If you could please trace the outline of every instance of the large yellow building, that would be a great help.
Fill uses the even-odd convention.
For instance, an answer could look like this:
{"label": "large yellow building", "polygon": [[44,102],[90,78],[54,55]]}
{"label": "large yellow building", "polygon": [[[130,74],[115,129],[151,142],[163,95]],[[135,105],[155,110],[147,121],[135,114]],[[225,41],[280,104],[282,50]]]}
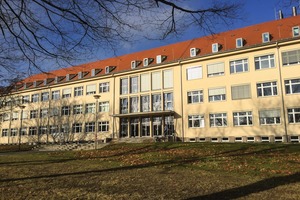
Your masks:
{"label": "large yellow building", "polygon": [[1,132],[0,143],[72,141],[104,140],[108,138],[147,137],[175,138],[182,141],[241,142],[299,142],[300,138],[300,38],[299,34],[300,16],[294,16],[289,18],[277,20],[222,33],[139,52],[36,75],[29,77],[15,86],[15,90],[6,97],[1,110]]}

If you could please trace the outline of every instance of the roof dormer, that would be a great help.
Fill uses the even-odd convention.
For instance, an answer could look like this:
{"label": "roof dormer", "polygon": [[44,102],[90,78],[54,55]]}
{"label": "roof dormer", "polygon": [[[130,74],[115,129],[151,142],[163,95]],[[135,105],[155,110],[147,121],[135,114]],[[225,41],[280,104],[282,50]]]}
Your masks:
{"label": "roof dormer", "polygon": [[163,55],[157,55],[156,58],[156,63],[159,64],[163,62],[165,59],[166,61],[167,56]]}
{"label": "roof dormer", "polygon": [[199,48],[190,48],[190,57],[194,57],[198,55],[197,54],[201,51],[200,50]]}
{"label": "roof dormer", "polygon": [[140,65],[141,61],[136,60],[132,60],[134,61],[131,61],[131,69],[135,69],[136,68]]}
{"label": "roof dormer", "polygon": [[151,64],[154,60],[153,58],[144,58],[143,61],[143,66],[147,66]]}
{"label": "roof dormer", "polygon": [[106,66],[105,69],[105,74],[107,74],[114,70],[116,67],[114,66]]}

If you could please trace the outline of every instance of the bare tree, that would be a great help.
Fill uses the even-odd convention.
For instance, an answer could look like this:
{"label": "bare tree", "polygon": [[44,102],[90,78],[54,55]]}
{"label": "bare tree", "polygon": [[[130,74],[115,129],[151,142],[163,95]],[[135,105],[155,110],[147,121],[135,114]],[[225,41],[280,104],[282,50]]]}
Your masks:
{"label": "bare tree", "polygon": [[86,0],[71,0],[73,1],[59,0],[54,1],[48,0],[0,0],[0,7],[0,76],[9,72],[15,74],[38,69],[42,72],[45,68],[42,66],[49,61],[56,61],[57,65],[64,66],[69,65],[75,62],[86,61],[96,54],[101,49],[105,52],[114,52],[120,43],[125,42],[132,42],[138,38],[144,37],[154,39],[164,39],[173,35],[179,34],[186,30],[192,26],[197,26],[199,31],[213,31],[217,23],[229,23],[233,19],[237,19],[238,8],[240,5],[235,2],[214,0],[212,4],[205,1],[198,2],[177,0]]}

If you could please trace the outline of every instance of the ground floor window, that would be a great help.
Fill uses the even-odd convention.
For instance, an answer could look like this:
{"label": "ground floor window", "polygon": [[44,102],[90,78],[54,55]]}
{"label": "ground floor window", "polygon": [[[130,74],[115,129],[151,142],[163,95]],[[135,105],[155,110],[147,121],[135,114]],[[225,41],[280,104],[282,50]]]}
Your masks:
{"label": "ground floor window", "polygon": [[82,131],[82,123],[74,123],[72,129],[73,129],[72,132],[75,133],[81,133]]}
{"label": "ground floor window", "polygon": [[280,118],[280,110],[278,109],[274,109],[276,110],[267,110],[259,111],[259,116],[260,124],[263,125],[280,124],[281,119]]}
{"label": "ground floor window", "polygon": [[248,111],[250,112],[234,112],[233,115],[234,126],[247,126],[252,125],[252,112]]}
{"label": "ground floor window", "polygon": [[85,124],[85,132],[87,133],[91,133],[95,132],[95,122],[89,122]]}
{"label": "ground floor window", "polygon": [[144,117],[146,118],[142,118],[142,122],[141,133],[142,136],[150,136],[150,118],[148,117]]}
{"label": "ground floor window", "polygon": [[17,136],[18,134],[17,135],[17,130],[18,129],[15,128],[11,129],[11,136]]}
{"label": "ground floor window", "polygon": [[101,132],[108,132],[109,130],[109,121],[100,121],[98,124],[98,131]]}
{"label": "ground floor window", "polygon": [[291,108],[293,109],[288,109],[288,119],[289,123],[300,123],[300,108]]}
{"label": "ground floor window", "polygon": [[210,127],[223,127],[227,126],[227,114],[225,113],[215,113],[217,114],[212,114],[208,115],[210,116]]}
{"label": "ground floor window", "polygon": [[29,127],[29,135],[37,135],[37,127]]}
{"label": "ground floor window", "polygon": [[202,115],[189,115],[188,118],[188,127],[191,128],[195,128],[204,127],[204,116]]}
{"label": "ground floor window", "polygon": [[7,137],[8,135],[8,129],[2,129],[2,137]]}

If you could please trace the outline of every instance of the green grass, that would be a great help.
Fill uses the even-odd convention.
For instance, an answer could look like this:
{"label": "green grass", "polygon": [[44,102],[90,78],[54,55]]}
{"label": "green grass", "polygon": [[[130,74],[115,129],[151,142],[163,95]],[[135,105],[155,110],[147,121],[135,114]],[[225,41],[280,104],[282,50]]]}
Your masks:
{"label": "green grass", "polygon": [[16,152],[12,147],[8,150],[0,146],[0,199],[240,199],[300,199],[300,144],[244,144],[204,143],[148,143],[146,144],[111,144],[99,150],[72,152]]}

